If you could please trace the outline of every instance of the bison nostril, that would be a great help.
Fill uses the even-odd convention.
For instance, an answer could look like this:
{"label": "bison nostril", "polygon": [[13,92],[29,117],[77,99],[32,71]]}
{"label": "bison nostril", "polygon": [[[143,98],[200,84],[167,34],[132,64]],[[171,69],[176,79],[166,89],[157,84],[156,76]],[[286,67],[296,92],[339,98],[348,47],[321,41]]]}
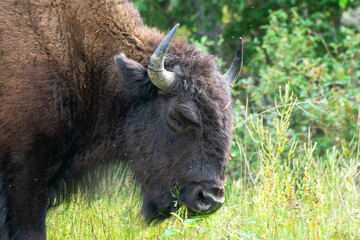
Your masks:
{"label": "bison nostril", "polygon": [[218,192],[217,190],[216,194],[214,194],[211,192],[205,191],[203,190],[198,192],[198,209],[199,207],[201,213],[208,213],[213,212],[220,208],[223,203],[225,198],[224,197],[223,191]]}
{"label": "bison nostril", "polygon": [[204,211],[208,210],[211,206],[211,202],[212,202],[207,193],[202,191],[200,191],[199,194],[198,198],[199,208]]}

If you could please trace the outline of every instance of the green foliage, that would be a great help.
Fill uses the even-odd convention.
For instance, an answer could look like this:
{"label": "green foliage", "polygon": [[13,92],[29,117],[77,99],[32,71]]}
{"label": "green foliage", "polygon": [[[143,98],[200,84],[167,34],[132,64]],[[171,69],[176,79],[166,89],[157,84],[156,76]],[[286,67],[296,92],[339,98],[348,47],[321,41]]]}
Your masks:
{"label": "green foliage", "polygon": [[[254,44],[256,51],[250,63],[251,73],[247,78],[241,80],[238,84],[238,88],[233,91],[235,102],[235,140],[243,145],[246,152],[257,152],[259,148],[258,144],[252,140],[253,130],[248,124],[248,119],[261,115],[264,119],[264,127],[275,131],[273,119],[275,113],[273,98],[279,98],[277,88],[288,83],[290,88],[299,99],[293,103],[295,107],[290,126],[294,130],[291,134],[291,138],[295,138],[301,143],[308,143],[310,136],[312,141],[317,142],[316,153],[322,155],[333,146],[341,147],[343,141],[349,142],[356,137],[356,131],[360,102],[360,33],[356,30],[344,27],[335,32],[336,40],[324,34],[332,31],[333,27],[327,23],[323,14],[317,13],[306,19],[298,14],[295,8],[288,13],[282,10],[271,12],[268,24],[262,27],[266,32],[262,40],[255,39]],[[235,141],[233,145],[235,159],[240,161],[231,163],[231,169],[245,161],[236,147]]]}
{"label": "green foliage", "polygon": [[[357,201],[356,197],[359,193],[356,186],[358,157],[353,151],[346,159],[334,148],[326,153],[326,161],[314,158],[314,151],[317,145],[311,143],[305,144],[300,154],[295,155],[296,143],[295,139],[291,137],[291,116],[297,101],[290,93],[287,85],[284,96],[280,93],[280,104],[276,104],[277,115],[273,120],[275,130],[264,128],[262,118],[257,118],[252,121],[257,137],[256,138],[261,146],[260,154],[261,164],[259,168],[258,176],[253,186],[253,215],[257,222],[254,229],[257,234],[256,238],[269,239],[319,239],[323,238],[338,239],[358,238],[360,233],[351,229],[358,229],[360,223],[356,216],[358,211],[353,208],[352,201]],[[341,209],[335,208],[339,204]],[[330,215],[326,213],[333,211]],[[345,177],[348,180],[342,181]],[[338,229],[337,225],[342,225]]]}

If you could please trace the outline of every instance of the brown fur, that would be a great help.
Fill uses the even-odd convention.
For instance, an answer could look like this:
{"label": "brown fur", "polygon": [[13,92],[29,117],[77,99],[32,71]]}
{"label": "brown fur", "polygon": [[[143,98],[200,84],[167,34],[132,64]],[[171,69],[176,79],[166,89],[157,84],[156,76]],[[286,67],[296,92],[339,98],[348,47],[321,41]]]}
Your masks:
{"label": "brown fur", "polygon": [[[176,72],[177,79],[176,84],[166,91],[156,89],[147,76],[146,67],[153,52],[165,35],[144,25],[137,10],[125,0],[1,0],[0,5],[0,212],[0,239],[38,239],[45,238],[46,205],[65,199],[77,190],[80,182],[87,187],[99,172],[112,164],[131,167],[144,195],[144,212],[149,221],[160,217],[159,210],[167,217],[172,207],[173,197],[170,192],[174,187],[182,187],[180,202],[187,204],[195,186],[223,186],[225,166],[230,143],[232,112],[229,86],[222,80],[215,63],[214,57],[202,54],[182,40],[172,44],[166,57],[165,66],[168,70]],[[125,53],[127,59],[113,58],[121,52]],[[172,119],[171,114],[175,114],[176,120]]]}

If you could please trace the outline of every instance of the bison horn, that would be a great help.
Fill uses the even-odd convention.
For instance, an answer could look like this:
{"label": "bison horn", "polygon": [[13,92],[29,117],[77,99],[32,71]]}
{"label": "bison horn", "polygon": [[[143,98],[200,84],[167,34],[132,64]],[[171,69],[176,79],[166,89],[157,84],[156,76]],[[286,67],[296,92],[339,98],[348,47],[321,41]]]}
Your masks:
{"label": "bison horn", "polygon": [[148,69],[148,74],[150,79],[154,85],[160,89],[164,90],[168,88],[175,80],[175,73],[170,71],[165,70],[164,65],[164,61],[165,55],[174,36],[180,24],[176,24],[172,29],[165,37],[161,42],[151,57],[149,62]]}
{"label": "bison horn", "polygon": [[236,54],[229,70],[223,75],[223,79],[224,79],[232,85],[237,81],[240,71],[242,67],[243,53],[242,39],[240,36],[237,47]]}

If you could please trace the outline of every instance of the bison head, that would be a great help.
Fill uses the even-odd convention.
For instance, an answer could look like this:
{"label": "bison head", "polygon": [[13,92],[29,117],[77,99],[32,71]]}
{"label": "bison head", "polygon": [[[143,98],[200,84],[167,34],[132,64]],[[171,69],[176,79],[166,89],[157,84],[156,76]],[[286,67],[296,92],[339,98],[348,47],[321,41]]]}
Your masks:
{"label": "bison head", "polygon": [[216,211],[224,203],[224,173],[231,141],[232,119],[232,113],[230,87],[237,79],[242,63],[242,43],[240,38],[235,59],[229,71],[223,77],[217,68],[214,57],[199,52],[185,43],[175,43],[169,48],[170,43],[178,27],[177,24],[162,41],[152,56],[147,68],[121,54],[115,57],[116,65],[126,87],[132,94],[131,106],[128,111],[123,129],[128,158],[137,180],[141,186],[144,197],[143,209],[147,221],[160,220],[168,217],[171,211],[175,211],[180,205],[185,205],[189,210],[190,214],[207,214]]}

